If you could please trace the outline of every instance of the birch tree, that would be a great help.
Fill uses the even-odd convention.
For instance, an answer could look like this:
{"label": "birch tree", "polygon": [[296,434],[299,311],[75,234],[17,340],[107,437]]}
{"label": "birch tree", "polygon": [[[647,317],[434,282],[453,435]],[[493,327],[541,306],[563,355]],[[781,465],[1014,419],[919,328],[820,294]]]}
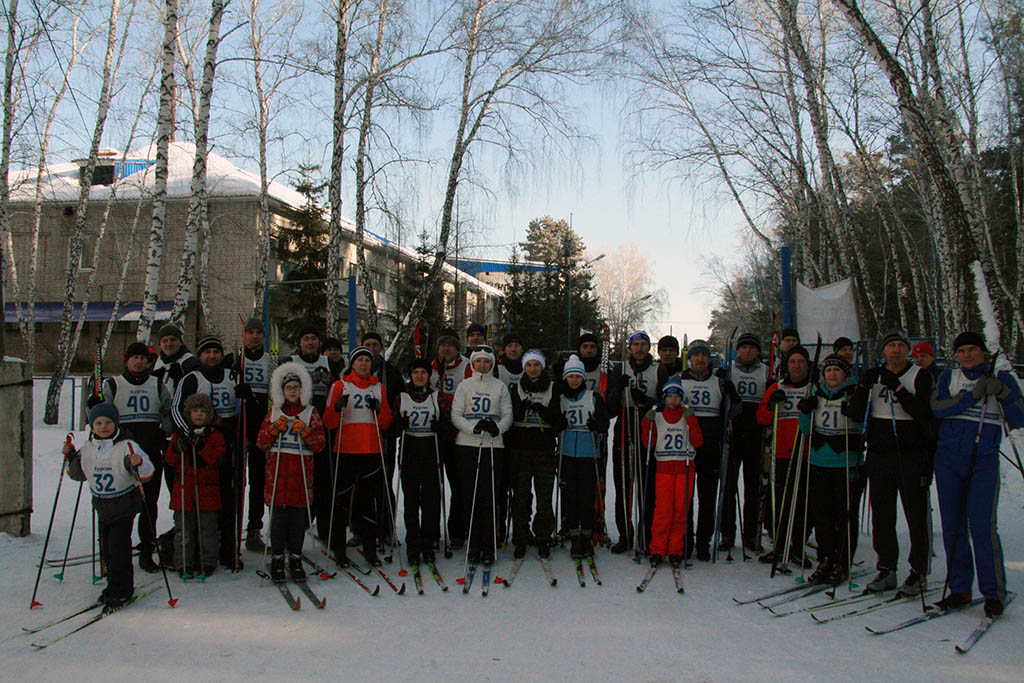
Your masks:
{"label": "birch tree", "polygon": [[154,185],[152,201],[152,211],[145,277],[145,286],[142,309],[137,329],[137,340],[149,344],[156,310],[163,254],[168,168],[168,152],[174,124],[175,84],[174,66],[177,31],[177,0],[165,0],[163,16],[163,39],[161,55],[161,71],[159,105],[156,135],[156,156],[154,168]]}
{"label": "birch tree", "polygon": [[[596,74],[595,58],[605,46],[601,38],[610,21],[613,4],[600,2],[545,0],[500,1],[494,0],[467,0],[459,4],[459,12],[450,29],[455,47],[451,54],[461,83],[454,109],[456,120],[447,166],[436,251],[425,282],[403,319],[387,351],[388,356],[406,345],[434,287],[440,280],[448,251],[456,199],[465,177],[465,164],[476,147],[487,144],[514,158],[525,146],[525,136],[532,125],[540,135],[569,139],[573,130],[568,108],[558,92],[559,85],[581,81]],[[516,119],[521,115],[529,126]]]}

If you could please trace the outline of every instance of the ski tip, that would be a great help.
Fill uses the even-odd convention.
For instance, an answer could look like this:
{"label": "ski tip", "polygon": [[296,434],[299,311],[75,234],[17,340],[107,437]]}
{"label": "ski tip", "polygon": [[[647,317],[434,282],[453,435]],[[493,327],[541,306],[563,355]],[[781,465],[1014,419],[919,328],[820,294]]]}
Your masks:
{"label": "ski tip", "polygon": [[403,581],[400,588],[397,592],[397,595],[404,595],[406,590],[406,585]]}
{"label": "ski tip", "polygon": [[408,576],[408,572],[409,573],[407,569],[403,568],[398,572],[398,576],[403,577],[404,577]]}
{"label": "ski tip", "polygon": [[316,604],[317,609],[321,609],[325,608],[327,601],[326,597],[322,598],[321,598],[320,602]]}
{"label": "ski tip", "polygon": [[379,583],[370,594],[372,595],[370,596],[378,596],[380,591],[380,588]]}
{"label": "ski tip", "polygon": [[35,609],[43,606],[44,605],[40,602],[35,600],[32,600],[29,609]]}
{"label": "ski tip", "polygon": [[301,597],[296,597],[295,600],[294,604],[292,608],[295,611],[299,611],[301,608]]}
{"label": "ski tip", "polygon": [[446,559],[450,559],[453,557],[453,553],[449,550],[447,551],[445,551],[444,556]]}
{"label": "ski tip", "polygon": [[642,593],[644,590],[642,587],[638,586],[637,585],[636,590],[638,593]]}
{"label": "ski tip", "polygon": [[558,581],[557,578],[553,578],[551,581],[550,585],[553,587],[557,586]]}
{"label": "ski tip", "polygon": [[172,608],[176,607],[176,606],[178,602],[178,598],[172,598],[168,600],[168,605]]}
{"label": "ski tip", "polygon": [[446,585],[442,587],[442,592],[447,592],[448,590],[448,586]]}

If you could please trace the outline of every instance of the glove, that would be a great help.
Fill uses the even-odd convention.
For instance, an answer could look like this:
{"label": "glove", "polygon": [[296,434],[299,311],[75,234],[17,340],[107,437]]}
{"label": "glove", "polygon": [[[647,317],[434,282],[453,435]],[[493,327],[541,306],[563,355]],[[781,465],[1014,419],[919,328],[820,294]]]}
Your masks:
{"label": "glove", "polygon": [[731,380],[725,379],[722,383],[722,389],[729,397],[734,402],[738,402],[742,400],[734,384]]}
{"label": "glove", "polygon": [[395,422],[397,426],[403,429],[408,429],[410,422],[409,417],[406,413],[401,413],[395,418]]}
{"label": "glove", "polygon": [[330,373],[328,369],[321,367],[317,367],[311,372],[311,377],[315,383],[322,384],[327,382],[330,378]]}
{"label": "glove", "polygon": [[649,397],[641,390],[637,388],[630,388],[630,396],[635,406],[642,406],[649,405],[651,401]]}
{"label": "glove", "polygon": [[845,400],[840,403],[840,413],[845,416],[850,417],[850,410],[848,401]]}
{"label": "glove", "polygon": [[880,369],[879,376],[879,380],[890,392],[894,393],[898,391],[901,385],[901,384],[897,375],[887,368],[884,367]]}
{"label": "glove", "polygon": [[[658,403],[653,409],[653,413],[661,413],[664,411],[665,407],[666,406],[662,403]],[[649,419],[653,419],[652,415]]]}
{"label": "glove", "polygon": [[365,402],[367,407],[373,411],[376,412],[380,409],[380,401],[372,396],[367,397]]}
{"label": "glove", "polygon": [[990,396],[995,396],[1002,398],[1009,394],[1009,390],[1004,384],[1001,379],[995,376],[989,376],[980,381],[979,384],[984,384],[985,388],[985,393]]}
{"label": "glove", "polygon": [[200,436],[204,436],[209,431],[205,425],[197,427],[193,427],[191,430],[191,434],[193,437]]}
{"label": "glove", "polygon": [[769,396],[769,403],[772,405],[776,405],[781,403],[786,400],[786,392],[781,389],[777,389]]}
{"label": "glove", "polygon": [[868,388],[879,382],[880,368],[876,367],[872,367],[864,370],[859,379],[859,385],[863,387]]}
{"label": "glove", "polygon": [[437,419],[432,419],[430,423],[430,427],[431,431],[435,433],[439,433],[442,428],[441,422]]}
{"label": "glove", "polygon": [[193,446],[193,441],[190,435],[186,433],[180,432],[178,434],[178,438],[175,442],[174,446],[176,451],[180,454],[190,453]]}
{"label": "glove", "polygon": [[540,404],[529,400],[524,400],[521,405],[525,413],[531,411],[535,412],[539,412]]}
{"label": "glove", "polygon": [[301,434],[305,431],[306,427],[305,423],[299,418],[295,418],[292,422],[292,432],[296,434]]}
{"label": "glove", "polygon": [[719,367],[715,373],[716,377],[720,379],[727,380],[727,376],[728,374],[725,367]]}
{"label": "glove", "polygon": [[818,397],[815,393],[802,399],[797,403],[797,407],[800,412],[807,414],[809,414],[817,408],[818,402]]}
{"label": "glove", "polygon": [[587,429],[592,432],[598,432],[600,431],[598,423],[594,417],[589,417],[586,422]]}
{"label": "glove", "polygon": [[275,429],[277,433],[284,433],[287,429],[288,423],[288,419],[283,415],[273,422],[271,426]]}
{"label": "glove", "polygon": [[233,352],[232,353],[223,354],[220,367],[226,370],[232,370],[235,364],[235,356]]}
{"label": "glove", "polygon": [[236,398],[246,401],[250,401],[254,400],[254,394],[251,387],[247,384],[241,383],[236,385],[235,390]]}
{"label": "glove", "polygon": [[491,437],[495,437],[499,436],[500,432],[499,428],[493,420],[487,419],[479,421],[479,423],[483,430],[487,432]]}
{"label": "glove", "polygon": [[476,422],[473,429],[473,433],[476,434],[480,434],[483,430],[483,420],[481,420]]}
{"label": "glove", "polygon": [[970,391],[971,395],[976,401],[982,399],[986,394],[986,378],[983,377],[974,385]]}
{"label": "glove", "polygon": [[335,412],[340,412],[344,410],[345,407],[347,407],[349,398],[344,392],[341,396],[339,396],[334,405]]}
{"label": "glove", "polygon": [[104,402],[104,398],[101,396],[94,393],[88,397],[87,404],[90,409],[103,402]]}

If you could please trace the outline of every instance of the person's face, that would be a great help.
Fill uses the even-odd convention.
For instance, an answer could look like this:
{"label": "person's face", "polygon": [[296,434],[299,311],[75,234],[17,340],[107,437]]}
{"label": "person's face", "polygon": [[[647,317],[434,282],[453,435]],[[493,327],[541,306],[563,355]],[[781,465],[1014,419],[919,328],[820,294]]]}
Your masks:
{"label": "person's face", "polygon": [[136,373],[144,372],[149,366],[149,356],[147,355],[136,354],[130,357],[126,361],[126,368],[129,372]]}
{"label": "person's face", "polygon": [[537,360],[531,359],[524,364],[524,372],[529,378],[533,379],[539,376],[543,370],[543,365]]}
{"label": "person's face", "polygon": [[630,353],[632,358],[636,361],[642,361],[648,356],[650,348],[650,344],[647,340],[639,339],[630,344]]}
{"label": "person's face", "polygon": [[679,350],[669,346],[663,347],[659,346],[658,351],[660,363],[667,366],[674,366],[678,359],[679,355]]}
{"label": "person's face", "polygon": [[244,332],[244,343],[248,348],[252,348],[254,349],[262,345],[264,338],[264,333],[262,329],[246,329]]}
{"label": "person's face", "polygon": [[792,336],[788,336],[783,338],[780,342],[780,350],[783,355],[799,343],[799,338]]}
{"label": "person's face", "polygon": [[486,375],[490,373],[493,367],[493,364],[490,358],[478,357],[472,363],[474,371],[480,374]]}
{"label": "person's face", "polygon": [[677,407],[681,405],[682,401],[682,397],[676,392],[673,392],[666,395],[664,399],[666,405],[670,407]]}
{"label": "person's face", "polygon": [[373,358],[375,359],[379,358],[382,352],[382,345],[377,339],[373,338],[368,338],[363,341],[363,345],[370,350],[373,354]]}
{"label": "person's face", "polygon": [[823,372],[827,387],[832,389],[839,388],[846,379],[846,374],[837,366],[828,366]]}
{"label": "person's face", "polygon": [[597,357],[598,351],[598,346],[595,342],[589,341],[584,341],[579,347],[579,354],[581,358],[590,358]]}
{"label": "person's face", "polygon": [[299,341],[301,353],[307,355],[315,353],[318,351],[320,342],[318,335],[311,333],[307,333],[301,337]]}
{"label": "person's face", "polygon": [[914,363],[922,369],[928,369],[934,362],[934,357],[930,354],[926,352],[919,352],[913,355]]}
{"label": "person's face", "polygon": [[523,347],[521,343],[517,341],[512,341],[504,346],[504,353],[505,357],[511,360],[517,360],[521,358],[523,353]]}
{"label": "person's face", "polygon": [[850,346],[845,346],[836,351],[836,355],[838,355],[842,358],[848,363],[852,365],[855,359],[855,352],[854,347]]}
{"label": "person's face", "polygon": [[418,387],[425,387],[429,381],[430,373],[426,370],[422,368],[414,368],[411,373],[411,380],[414,385]]}
{"label": "person's face", "polygon": [[352,363],[352,369],[359,377],[365,377],[369,375],[372,364],[371,357],[364,355],[359,355]]}
{"label": "person's face", "polygon": [[903,341],[894,340],[887,343],[883,349],[883,354],[888,365],[895,368],[900,368],[906,365],[908,356],[909,348]]}
{"label": "person's face", "polygon": [[566,376],[565,380],[570,389],[575,391],[580,389],[584,382],[584,376],[580,374],[574,372]]}
{"label": "person's face", "polygon": [[163,354],[169,357],[175,355],[180,349],[182,345],[182,341],[178,337],[171,335],[167,335],[159,339],[159,346]]}
{"label": "person's face", "polygon": [[750,363],[754,361],[758,354],[758,348],[752,344],[743,344],[738,347],[737,354],[739,359],[744,363]]}
{"label": "person's face", "polygon": [[455,345],[446,343],[438,344],[438,354],[441,359],[447,363],[452,361],[458,356],[458,349]]}
{"label": "person's face", "polygon": [[483,333],[476,331],[467,334],[467,346],[473,347],[485,344],[485,338]]}
{"label": "person's face", "polygon": [[791,380],[796,383],[802,382],[807,378],[808,372],[808,360],[801,354],[792,354],[788,359],[787,363],[788,373]]}
{"label": "person's face", "polygon": [[342,359],[342,353],[341,349],[332,346],[324,350],[324,354],[327,358],[333,362],[337,362]]}
{"label": "person's face", "polygon": [[218,348],[212,347],[203,350],[200,354],[200,361],[203,366],[207,368],[215,368],[222,362],[223,356],[223,352]]}
{"label": "person's face", "polygon": [[688,362],[690,366],[699,373],[702,373],[707,370],[710,364],[710,356],[705,353],[694,353],[688,357]]}
{"label": "person's face", "polygon": [[190,422],[193,426],[200,427],[206,424],[207,418],[207,413],[205,409],[201,408],[194,408],[189,411],[189,418]]}
{"label": "person's face", "polygon": [[972,369],[982,364],[985,360],[984,352],[979,346],[971,344],[966,344],[956,349],[956,355],[958,363],[965,369]]}
{"label": "person's face", "polygon": [[92,423],[93,434],[100,439],[105,439],[113,436],[116,430],[116,426],[113,420],[104,416],[99,416]]}
{"label": "person's face", "polygon": [[293,403],[297,403],[300,401],[301,391],[301,382],[292,380],[284,384],[283,388],[283,392],[286,402]]}

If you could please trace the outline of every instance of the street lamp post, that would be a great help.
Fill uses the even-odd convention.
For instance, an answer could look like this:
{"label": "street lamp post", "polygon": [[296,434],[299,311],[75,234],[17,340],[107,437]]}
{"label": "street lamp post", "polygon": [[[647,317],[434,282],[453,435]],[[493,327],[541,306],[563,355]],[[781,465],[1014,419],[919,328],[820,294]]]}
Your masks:
{"label": "street lamp post", "polygon": [[[567,348],[572,349],[572,327],[571,323],[572,311],[572,273],[573,269],[571,259],[571,250],[569,255],[569,263],[567,277]],[[603,252],[596,257],[582,264],[581,269],[599,261],[606,256]]]}

